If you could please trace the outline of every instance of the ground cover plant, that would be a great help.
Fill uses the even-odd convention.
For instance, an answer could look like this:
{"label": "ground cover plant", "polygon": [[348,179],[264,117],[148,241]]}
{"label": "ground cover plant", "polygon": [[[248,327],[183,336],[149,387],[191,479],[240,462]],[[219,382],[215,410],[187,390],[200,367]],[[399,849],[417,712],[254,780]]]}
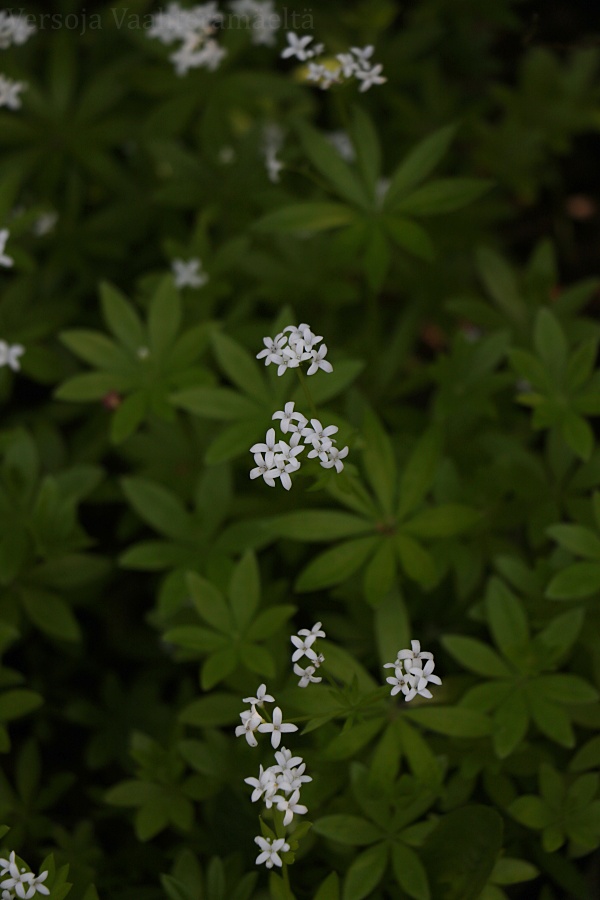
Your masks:
{"label": "ground cover plant", "polygon": [[516,0],[375,0],[307,5],[269,0],[101,3],[61,0],[0,10],[0,898],[49,896],[52,900],[393,900],[593,900],[600,895],[600,452],[597,439],[600,412],[597,154],[600,119],[597,24],[589,4]]}

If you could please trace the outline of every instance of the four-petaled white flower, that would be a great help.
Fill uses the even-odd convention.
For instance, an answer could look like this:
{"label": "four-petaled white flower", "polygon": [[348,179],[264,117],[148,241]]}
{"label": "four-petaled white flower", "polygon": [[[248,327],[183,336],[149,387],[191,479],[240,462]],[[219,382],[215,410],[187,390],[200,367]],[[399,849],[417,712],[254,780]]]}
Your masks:
{"label": "four-petaled white flower", "polygon": [[19,358],[25,353],[25,349],[21,344],[10,345],[0,339],[0,367],[7,365],[14,371],[19,371],[20,367]]}
{"label": "four-petaled white flower", "polygon": [[303,437],[307,438],[313,444],[317,441],[322,441],[326,438],[329,438],[338,431],[338,427],[333,425],[325,427],[322,424],[318,419],[310,419],[310,425],[304,428],[301,433]]}
{"label": "four-petaled white flower", "polygon": [[[306,424],[306,420],[302,413],[294,411],[295,404],[293,400],[285,403],[284,410],[276,411],[272,416],[272,420],[281,420],[280,425],[282,433],[287,433],[288,431],[295,432]],[[293,423],[294,418],[298,424]]]}
{"label": "four-petaled white flower", "polygon": [[293,667],[293,670],[296,675],[300,676],[300,680],[297,685],[302,688],[306,687],[311,683],[318,683],[322,681],[322,678],[314,675],[316,668],[314,665],[310,665],[303,669],[296,662]]}
{"label": "four-petaled white flower", "polygon": [[49,890],[43,883],[49,874],[47,870],[36,876],[23,867],[19,868],[16,862],[15,852],[11,851],[9,859],[0,859],[0,865],[2,869],[0,876],[11,875],[0,882],[0,886],[3,890],[2,898],[8,897],[12,900],[15,896],[24,900],[31,900],[37,893],[49,895]]}
{"label": "four-petaled white flower", "polygon": [[256,465],[250,472],[250,478],[253,479],[262,476],[266,484],[271,487],[275,487],[274,475],[272,467],[272,461],[267,461],[261,453],[254,453],[254,460]]}
{"label": "four-petaled white flower", "polygon": [[250,711],[245,711],[239,714],[242,721],[241,725],[236,726],[235,733],[236,737],[244,735],[248,743],[252,747],[256,747],[258,743],[254,733],[260,726],[263,721],[262,717],[257,713],[254,706]]}
{"label": "four-petaled white flower", "polygon": [[279,855],[280,852],[286,853],[290,849],[289,845],[284,838],[273,840],[258,835],[255,840],[262,852],[256,857],[256,864],[259,865],[265,863],[266,867],[270,869],[275,865],[281,867],[282,861]]}
{"label": "four-petaled white flower", "polygon": [[292,755],[292,751],[284,747],[283,747],[278,751],[276,751],[274,755],[281,773],[290,770],[299,765],[303,762],[302,757],[294,756]]}
{"label": "four-petaled white flower", "polygon": [[172,268],[175,284],[177,288],[188,287],[197,288],[202,286],[208,282],[208,276],[200,270],[202,263],[198,258],[193,258],[187,261],[180,259],[174,259],[172,262]]}
{"label": "four-petaled white flower", "polygon": [[21,82],[10,79],[0,73],[0,107],[6,107],[13,110],[21,108],[21,100],[19,94],[28,87],[25,82]]}
{"label": "four-petaled white flower", "polygon": [[427,688],[427,683],[433,683],[441,685],[441,680],[437,675],[432,674],[435,664],[431,658],[422,669],[420,666],[415,666],[408,669],[409,674],[415,678],[415,685],[416,693],[427,698],[431,698],[432,694]]}
{"label": "four-petaled white flower", "polygon": [[309,44],[313,41],[313,36],[298,37],[294,32],[287,32],[286,37],[289,45],[281,52],[281,58],[288,58],[295,57],[300,61],[304,61],[313,56],[313,51],[307,49]]}
{"label": "four-petaled white flower", "polygon": [[279,442],[276,438],[275,430],[272,428],[267,431],[265,442],[255,444],[250,448],[250,452],[255,453],[264,453],[266,464],[272,466],[275,453],[279,447]]}
{"label": "four-petaled white flower", "polygon": [[405,649],[398,652],[397,660],[407,660],[409,664],[405,664],[408,671],[414,665],[422,666],[422,660],[426,659],[433,660],[433,653],[426,651],[421,651],[420,646],[420,642],[415,640],[411,640],[411,650]]}
{"label": "four-petaled white flower", "polygon": [[320,452],[319,455],[321,459],[321,464],[323,468],[330,468],[334,467],[339,474],[345,466],[341,460],[347,456],[349,451],[347,446],[340,450],[336,447],[332,446],[325,450]]}
{"label": "four-petaled white flower", "polygon": [[315,638],[326,638],[326,633],[322,629],[322,624],[320,621],[314,624],[311,629],[300,629],[297,634],[302,635],[309,636],[311,635]]}
{"label": "four-petaled white flower", "polygon": [[0,232],[0,266],[7,267],[12,267],[14,263],[13,259],[5,253],[5,249],[6,243],[9,237],[10,233],[8,229],[2,229]]}
{"label": "four-petaled white flower", "polygon": [[312,650],[312,645],[316,639],[316,635],[309,634],[308,636],[302,637],[295,635],[291,636],[291,641],[297,649],[293,653],[292,658],[292,662],[296,662],[304,656],[311,660],[315,660],[317,657],[316,651]]}
{"label": "four-petaled white flower", "polygon": [[330,362],[325,359],[327,352],[327,346],[323,344],[317,349],[313,349],[311,352],[312,358],[312,362],[307,372],[308,376],[315,374],[320,369],[328,373],[332,372],[333,368]]}
{"label": "four-petaled white flower", "polygon": [[299,727],[290,723],[284,723],[282,720],[282,712],[279,706],[274,708],[272,722],[262,722],[258,727],[258,731],[266,733],[271,733],[271,743],[273,748],[277,749],[281,741],[281,737],[282,733],[297,731]]}
{"label": "four-petaled white flower", "polygon": [[257,359],[265,358],[265,367],[278,359],[280,349],[283,347],[287,339],[285,334],[281,333],[274,338],[266,337],[262,338],[265,345],[265,349],[261,350],[256,356]]}
{"label": "four-petaled white flower", "polygon": [[386,682],[392,685],[391,696],[394,696],[401,691],[405,697],[406,702],[412,700],[417,692],[415,686],[415,679],[410,675],[403,672],[401,668],[395,668],[395,675],[386,678]]}
{"label": "four-petaled white flower", "polygon": [[300,796],[300,790],[295,790],[290,797],[277,797],[277,808],[284,813],[283,825],[286,827],[290,824],[296,814],[300,815],[305,814],[308,810],[306,806],[298,803]]}
{"label": "four-petaled white flower", "polygon": [[262,765],[259,765],[259,778],[249,777],[244,779],[245,782],[254,788],[253,792],[251,796],[251,801],[255,802],[262,797],[265,792],[269,789],[273,781],[273,777],[270,769],[264,770]]}
{"label": "four-petaled white flower", "polygon": [[360,92],[364,92],[375,85],[380,85],[387,82],[387,78],[381,76],[383,66],[379,64],[369,70],[361,71],[357,71],[354,76],[361,81]]}
{"label": "four-petaled white flower", "polygon": [[243,702],[249,703],[253,706],[260,705],[258,706],[263,706],[265,702],[274,702],[274,697],[270,695],[266,692],[266,686],[264,683],[258,686],[256,697],[251,697],[243,698]]}

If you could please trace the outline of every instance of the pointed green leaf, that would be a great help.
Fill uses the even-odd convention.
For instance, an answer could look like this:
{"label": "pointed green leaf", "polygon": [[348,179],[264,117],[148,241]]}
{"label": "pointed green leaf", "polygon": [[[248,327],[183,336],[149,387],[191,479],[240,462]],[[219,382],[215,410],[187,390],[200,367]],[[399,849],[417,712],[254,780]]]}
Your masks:
{"label": "pointed green leaf", "polygon": [[168,275],[162,279],[153,297],[150,305],[148,323],[149,347],[151,354],[160,359],[176,339],[181,323],[181,302],[179,293],[174,284],[172,276]]}
{"label": "pointed green leaf", "polygon": [[325,202],[305,202],[285,206],[263,216],[255,224],[255,229],[260,232],[270,233],[275,232],[283,233],[307,231],[321,231],[348,225],[356,220],[357,216],[356,212],[349,207],[339,203]]}
{"label": "pointed green leaf", "polygon": [[361,900],[370,896],[383,877],[388,861],[388,844],[380,843],[360,854],[349,867],[344,884],[343,900]]}
{"label": "pointed green leaf", "polygon": [[404,844],[396,843],[392,846],[392,864],[397,883],[408,895],[416,900],[430,900],[431,895],[425,869],[416,851]]}
{"label": "pointed green leaf", "polygon": [[251,551],[247,551],[235,568],[229,584],[229,600],[234,618],[240,629],[246,629],[260,603],[260,575],[255,555]]}
{"label": "pointed green leaf", "polygon": [[397,205],[399,200],[426,178],[442,159],[455,135],[457,126],[454,124],[438,130],[417,144],[398,165],[392,177],[391,183],[385,198],[385,209],[392,209]]}
{"label": "pointed green leaf", "polygon": [[371,844],[381,839],[381,832],[373,824],[358,816],[343,814],[336,814],[322,817],[315,822],[313,828],[316,833],[328,839],[352,846],[362,846]]}
{"label": "pointed green leaf", "polygon": [[214,332],[212,340],[218,362],[229,379],[243,391],[260,402],[266,402],[268,398],[266,384],[256,360],[239,344],[228,336],[219,332]]}
{"label": "pointed green leaf", "polygon": [[355,172],[347,165],[332,145],[321,133],[304,122],[297,122],[296,127],[300,135],[304,150],[315,167],[334,187],[337,193],[345,200],[363,209],[370,209],[372,202],[365,188],[357,177]]}
{"label": "pointed green leaf", "polygon": [[344,542],[315,557],[302,571],[296,582],[295,589],[300,592],[314,591],[326,587],[330,587],[346,580],[358,570],[379,544],[379,537],[366,537]]}

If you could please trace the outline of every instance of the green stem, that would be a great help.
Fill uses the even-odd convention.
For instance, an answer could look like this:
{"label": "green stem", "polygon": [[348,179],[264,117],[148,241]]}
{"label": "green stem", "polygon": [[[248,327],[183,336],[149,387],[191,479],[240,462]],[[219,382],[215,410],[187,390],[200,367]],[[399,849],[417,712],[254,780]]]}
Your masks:
{"label": "green stem", "polygon": [[318,418],[318,415],[315,403],[310,393],[306,379],[299,365],[295,370],[310,408],[314,418]]}

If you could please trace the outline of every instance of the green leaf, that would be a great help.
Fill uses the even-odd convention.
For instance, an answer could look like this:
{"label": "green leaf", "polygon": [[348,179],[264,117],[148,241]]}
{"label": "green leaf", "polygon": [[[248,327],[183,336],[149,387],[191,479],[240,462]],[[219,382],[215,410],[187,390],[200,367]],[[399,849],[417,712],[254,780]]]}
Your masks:
{"label": "green leaf", "polygon": [[365,441],[365,448],[363,452],[364,467],[367,478],[375,493],[384,512],[391,513],[395,505],[396,483],[397,474],[393,448],[389,437],[375,413],[370,408],[366,408],[363,424],[363,429]]}
{"label": "green leaf", "polygon": [[320,818],[313,824],[314,831],[321,836],[340,843],[352,846],[362,846],[370,844],[382,839],[381,832],[373,824],[358,816],[343,814],[336,814]]}
{"label": "green leaf", "polygon": [[179,720],[184,724],[195,725],[202,728],[228,726],[234,724],[239,724],[240,700],[237,695],[216,692],[208,696],[193,701],[184,708],[179,715]]}
{"label": "green leaf", "polygon": [[29,588],[22,590],[22,597],[23,605],[30,620],[39,628],[51,637],[56,639],[76,642],[81,640],[81,631],[79,625],[70,608],[65,601],[50,592]]}
{"label": "green leaf", "polygon": [[[315,403],[320,405],[327,402],[344,391],[353,383],[366,365],[362,360],[341,360],[336,362],[332,373],[325,373],[321,370],[310,377],[309,384],[310,392]],[[306,398],[300,385],[294,395],[294,401],[302,407],[305,402]]]}
{"label": "green leaf", "polygon": [[248,460],[248,451],[250,446],[264,438],[264,428],[261,436],[257,434],[257,425],[256,416],[254,418],[238,422],[225,428],[211,444],[205,455],[204,463],[208,466],[221,464],[242,455]]}
{"label": "green leaf", "polygon": [[367,602],[373,607],[377,607],[383,600],[393,585],[396,575],[396,556],[393,543],[391,538],[384,539],[365,568],[364,579],[364,592]]}
{"label": "green leaf", "polygon": [[382,665],[387,662],[393,662],[396,658],[399,650],[408,646],[410,637],[410,622],[404,600],[398,589],[393,589],[384,599],[375,612],[375,624],[377,644],[380,661]]}
{"label": "green leaf", "polygon": [[598,352],[598,338],[594,336],[582,342],[569,358],[567,366],[566,381],[567,387],[569,391],[573,392],[582,387],[585,383],[593,374]]}
{"label": "green leaf", "polygon": [[162,534],[175,540],[189,541],[193,535],[194,525],[192,518],[186,511],[181,501],[171,492],[162,486],[143,478],[135,477],[121,478],[121,486],[129,502],[142,519]]}
{"label": "green leaf", "polygon": [[371,119],[360,106],[356,105],[353,110],[353,117],[351,125],[351,136],[356,152],[358,166],[370,196],[375,196],[376,187],[381,169],[381,151],[378,137]]}
{"label": "green leaf", "polygon": [[496,755],[501,759],[506,758],[517,748],[527,733],[529,722],[529,716],[525,699],[515,688],[512,693],[500,703],[493,716],[493,742]]}
{"label": "green leaf", "polygon": [[268,396],[265,381],[255,359],[239,344],[226,335],[219,332],[214,332],[212,339],[214,349],[219,364],[230,380],[242,390],[260,402],[267,402]]}
{"label": "green leaf", "polygon": [[153,297],[150,305],[148,321],[149,347],[151,354],[160,359],[174,342],[177,336],[181,322],[181,302],[179,293],[174,284],[172,276],[170,274],[162,279]]}
{"label": "green leaf", "polygon": [[268,678],[274,678],[276,673],[275,662],[271,653],[266,648],[251,644],[243,644],[240,648],[240,658],[245,667],[256,674]]}
{"label": "green leaf", "polygon": [[278,631],[298,609],[289,603],[288,605],[279,605],[275,607],[261,611],[256,618],[250,625],[246,633],[247,640],[254,642],[270,637]]}
{"label": "green leaf", "polygon": [[452,178],[434,181],[429,183],[395,204],[395,209],[412,216],[425,216],[440,215],[455,211],[471,203],[493,187],[493,183],[489,180],[469,178]]}
{"label": "green leaf", "polygon": [[356,220],[357,214],[349,207],[338,203],[318,202],[306,202],[288,205],[267,214],[258,220],[254,226],[257,231],[269,233],[273,232],[284,233],[303,231],[315,232],[335,228],[352,223]]}
{"label": "green leaf", "polygon": [[556,381],[563,375],[567,360],[567,343],[559,321],[549,309],[543,308],[537,313],[534,329],[534,345],[537,353],[542,360],[546,368],[553,376]]}
{"label": "green leaf", "polygon": [[600,734],[592,738],[580,747],[569,763],[569,770],[573,772],[579,772],[591,769],[600,769]]}
{"label": "green leaf", "polygon": [[146,339],[141,321],[133,306],[122,293],[109,283],[103,282],[100,286],[100,293],[103,316],[108,327],[120,343],[133,353],[137,352],[139,348],[145,345]]}
{"label": "green leaf", "polygon": [[518,663],[522,660],[522,655],[529,643],[529,631],[527,617],[522,605],[518,599],[501,580],[494,576],[490,579],[485,600],[487,619],[496,645],[508,659]]}
{"label": "green leaf", "polygon": [[405,217],[388,215],[383,218],[383,225],[395,243],[404,250],[422,260],[430,263],[436,257],[435,248],[426,230],[419,224]]}
{"label": "green leaf", "polygon": [[398,165],[392,177],[390,185],[385,198],[384,207],[392,210],[404,196],[426,178],[442,159],[455,135],[457,126],[453,124],[438,130],[417,144]]}
{"label": "green leaf", "polygon": [[333,146],[321,133],[304,122],[298,120],[296,127],[301,139],[305,153],[318,171],[333,185],[337,193],[344,199],[362,209],[369,209],[373,203],[363,185]]}
{"label": "green leaf", "polygon": [[221,592],[207,579],[191,571],[186,577],[186,584],[190,592],[193,604],[197,612],[209,625],[227,635],[231,633],[234,624],[231,612]]}
{"label": "green leaf", "polygon": [[403,530],[418,537],[446,537],[453,536],[471,528],[480,518],[480,514],[469,507],[459,504],[447,504],[434,508],[424,510],[416,515],[413,519],[403,524]]}
{"label": "green leaf", "polygon": [[184,648],[202,653],[211,653],[222,649],[229,641],[224,635],[202,627],[191,625],[181,625],[173,628],[164,633],[163,637],[164,641]]}
{"label": "green leaf", "polygon": [[489,878],[502,847],[503,821],[499,813],[487,806],[473,805],[455,810],[442,818],[423,846],[421,856],[429,878],[432,900],[476,900],[479,896]]}
{"label": "green leaf", "polygon": [[295,589],[300,592],[313,591],[332,586],[346,580],[358,570],[377,547],[380,539],[376,537],[366,537],[345,542],[324,552],[313,559],[302,571],[296,582]]}
{"label": "green leaf", "polygon": [[437,580],[438,574],[434,559],[429,552],[422,547],[417,541],[407,535],[397,533],[395,540],[398,556],[403,569],[410,578],[425,588],[432,587]]}
{"label": "green leaf", "polygon": [[539,870],[531,864],[523,860],[506,857],[501,857],[496,863],[490,880],[495,884],[502,885],[507,885],[519,883],[537,878],[539,874]]}
{"label": "green leaf", "polygon": [[491,733],[491,722],[488,717],[477,711],[460,707],[424,707],[415,709],[403,709],[403,714],[412,721],[422,726],[438,733],[453,737],[468,738],[483,737]]}
{"label": "green leaf", "polygon": [[417,729],[413,728],[404,717],[399,717],[402,750],[408,762],[411,772],[420,784],[432,791],[437,791],[441,785],[443,778],[443,770],[438,760],[427,742]]}
{"label": "green leaf", "polygon": [[314,897],[314,900],[340,900],[340,892],[339,877],[336,872],[331,872],[329,876],[323,881]]}
{"label": "green leaf", "polygon": [[260,602],[260,575],[255,555],[251,551],[247,551],[235,568],[229,586],[229,600],[235,621],[240,629],[244,630],[251,620]]}
{"label": "green leaf", "polygon": [[569,749],[575,746],[575,738],[568,713],[558,704],[547,699],[540,691],[536,679],[528,688],[528,699],[531,715],[539,731],[551,740]]}
{"label": "green leaf", "polygon": [[600,588],[600,563],[582,562],[568,566],[554,576],[547,588],[546,595],[549,599],[560,600],[566,600],[583,598],[596,593]]}
{"label": "green leaf", "polygon": [[243,418],[251,418],[263,412],[256,402],[229,388],[201,387],[195,387],[176,392],[170,396],[170,402],[174,405],[198,416],[204,418],[225,421]]}
{"label": "green leaf", "polygon": [[210,655],[204,662],[201,669],[201,686],[203,691],[209,691],[235,671],[238,664],[238,660],[236,650],[230,647],[226,647]]}
{"label": "green leaf", "polygon": [[83,329],[74,329],[61,333],[60,337],[62,342],[76,355],[92,366],[126,376],[131,376],[135,374],[135,365],[132,359],[113,341],[100,332]]}
{"label": "green leaf", "polygon": [[442,645],[463,667],[485,677],[496,678],[511,678],[514,673],[510,669],[493,649],[480,641],[473,638],[456,635],[448,635],[441,639]]}
{"label": "green leaf", "polygon": [[536,637],[534,643],[540,647],[543,658],[555,661],[568,652],[576,640],[581,630],[585,616],[584,610],[579,608],[555,617]]}
{"label": "green leaf", "polygon": [[539,678],[535,682],[542,694],[550,700],[567,705],[578,704],[596,703],[599,698],[598,692],[588,682],[576,675],[565,673],[545,674]]}
{"label": "green leaf", "polygon": [[404,518],[421,504],[431,488],[436,472],[441,450],[439,434],[436,430],[431,429],[418,441],[403,470],[400,479],[398,515],[400,519]]}
{"label": "green leaf", "polygon": [[561,428],[562,434],[566,443],[582,460],[587,461],[591,458],[592,452],[594,448],[594,433],[591,427],[584,417],[571,410],[567,410],[562,421]]}
{"label": "green leaf", "polygon": [[547,529],[547,533],[563,547],[572,553],[594,560],[600,560],[600,539],[590,530],[581,526],[566,524],[558,524]]}
{"label": "green leaf", "polygon": [[542,802],[540,798],[532,795],[527,795],[518,798],[512,802],[508,808],[508,812],[519,822],[527,827],[538,830],[543,828],[548,824],[549,818],[549,811]]}
{"label": "green leaf", "polygon": [[78,375],[66,380],[55,390],[54,395],[59,400],[74,402],[81,402],[98,400],[113,391],[120,392],[126,389],[131,383],[129,379],[121,375],[116,375],[111,372],[98,372],[94,371]]}
{"label": "green leaf", "polygon": [[354,758],[380,731],[384,725],[383,719],[371,719],[345,729],[328,744],[322,752],[323,758],[327,760],[340,760]]}
{"label": "green leaf", "polygon": [[146,395],[140,391],[132,394],[124,400],[113,414],[111,422],[110,433],[112,443],[117,444],[121,443],[133,434],[137,429],[145,417],[147,408],[147,400]]}
{"label": "green leaf", "polygon": [[408,895],[416,900],[430,900],[431,896],[426,871],[417,853],[405,844],[395,843],[392,847],[392,864],[397,883]]}
{"label": "green leaf", "polygon": [[10,721],[26,715],[40,707],[44,701],[42,696],[38,693],[32,690],[20,689],[8,690],[0,694],[0,719],[4,722]]}
{"label": "green leaf", "polygon": [[480,276],[497,307],[505,313],[513,323],[520,327],[523,323],[523,319],[526,314],[526,309],[520,296],[518,286],[512,270],[502,257],[490,248],[482,247],[477,251],[477,261]]}
{"label": "green leaf", "polygon": [[349,867],[344,884],[343,900],[361,900],[369,896],[382,879],[388,862],[388,844],[380,843],[360,854]]}
{"label": "green leaf", "polygon": [[373,530],[373,523],[366,519],[343,512],[339,512],[331,510],[302,510],[281,515],[268,520],[269,527],[278,537],[291,539],[296,541],[317,542],[328,542],[343,538],[353,537]]}

